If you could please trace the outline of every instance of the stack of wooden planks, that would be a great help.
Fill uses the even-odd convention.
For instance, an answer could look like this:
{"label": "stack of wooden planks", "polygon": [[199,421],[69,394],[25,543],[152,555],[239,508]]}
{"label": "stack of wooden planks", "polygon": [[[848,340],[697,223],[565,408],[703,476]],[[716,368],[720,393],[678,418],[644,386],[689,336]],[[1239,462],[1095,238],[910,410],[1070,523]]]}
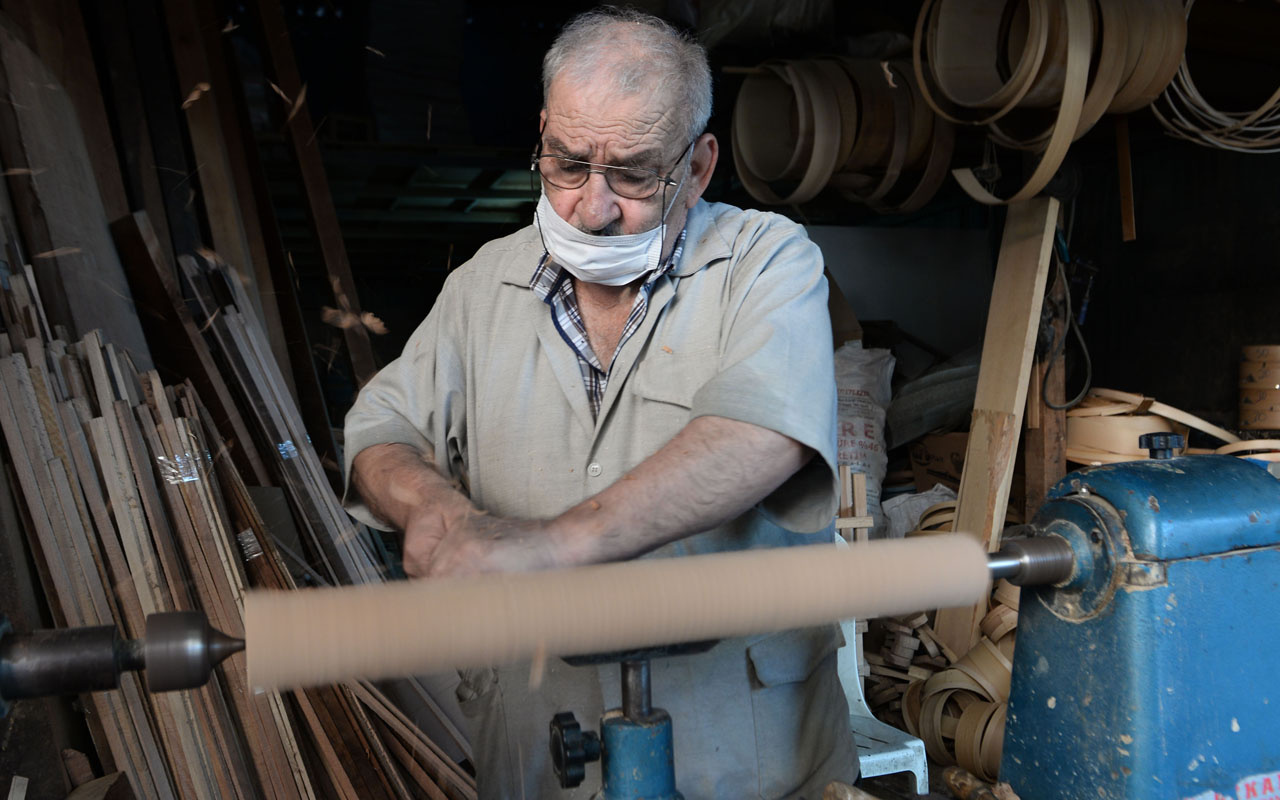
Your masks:
{"label": "stack of wooden planks", "polygon": [[[242,636],[242,596],[247,583],[285,589],[293,585],[217,428],[191,383],[164,385],[156,371],[136,372],[130,357],[93,331],[76,342],[52,337],[24,273],[1,274],[0,421],[6,465],[24,531],[56,625],[116,624],[131,639],[143,636],[146,614],[169,610],[202,610],[214,626],[233,636]],[[250,691],[240,656],[222,664],[208,685],[196,691],[149,695],[138,675],[123,675],[121,690],[84,697],[90,730],[104,768],[126,772],[138,797],[226,798],[305,797],[470,798],[475,784],[371,684],[323,688],[283,695]],[[370,569],[349,522],[346,537],[331,541],[331,555],[353,570]],[[281,460],[293,463],[318,498],[329,490],[301,436],[299,452]],[[222,334],[250,351],[261,341],[251,322],[227,312]],[[260,358],[244,366],[260,372],[274,361]],[[316,512],[342,513],[333,497]],[[290,417],[265,398],[263,408]]]}

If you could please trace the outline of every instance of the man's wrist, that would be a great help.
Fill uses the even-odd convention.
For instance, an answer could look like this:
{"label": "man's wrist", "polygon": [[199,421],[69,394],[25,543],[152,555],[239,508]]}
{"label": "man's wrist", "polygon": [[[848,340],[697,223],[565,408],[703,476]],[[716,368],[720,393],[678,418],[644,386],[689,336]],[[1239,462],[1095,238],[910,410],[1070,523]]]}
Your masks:
{"label": "man's wrist", "polygon": [[609,520],[599,502],[592,497],[567,510],[549,524],[547,533],[554,538],[553,544],[563,564],[573,566],[592,564],[616,559],[618,556],[610,554],[604,545],[608,541]]}

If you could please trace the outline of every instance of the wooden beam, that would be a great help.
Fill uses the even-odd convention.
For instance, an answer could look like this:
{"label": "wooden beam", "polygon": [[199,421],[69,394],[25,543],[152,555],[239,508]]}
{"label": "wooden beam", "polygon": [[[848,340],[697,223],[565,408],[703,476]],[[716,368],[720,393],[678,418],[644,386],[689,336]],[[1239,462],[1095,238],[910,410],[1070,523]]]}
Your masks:
{"label": "wooden beam", "polygon": [[[998,549],[1016,456],[1043,296],[1048,272],[1059,204],[1055,198],[1042,197],[1009,206],[991,295],[974,408],[959,492],[954,530],[975,536],[990,552]],[[959,654],[967,653],[977,639],[979,623],[985,612],[985,603],[969,608],[939,609],[935,630],[939,640]]]}
{"label": "wooden beam", "polygon": [[[359,315],[362,311],[346,250],[311,118],[305,103],[298,102],[303,90],[279,0],[259,0],[256,5],[271,69],[281,90],[296,103],[286,114],[288,135],[295,154],[306,196],[306,204],[335,296],[335,306]],[[376,373],[377,367],[368,332],[363,326],[352,326],[342,329],[357,384],[362,386]]]}

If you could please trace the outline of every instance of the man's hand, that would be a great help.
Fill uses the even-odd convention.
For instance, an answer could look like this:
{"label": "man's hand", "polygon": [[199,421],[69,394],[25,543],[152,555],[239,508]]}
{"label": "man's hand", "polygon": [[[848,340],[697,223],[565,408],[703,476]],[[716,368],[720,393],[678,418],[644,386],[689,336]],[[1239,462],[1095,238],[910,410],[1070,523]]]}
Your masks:
{"label": "man's hand", "polygon": [[496,572],[528,571],[552,568],[560,565],[552,533],[545,522],[495,517],[482,512],[474,511],[448,521],[441,515],[429,512],[414,516],[405,530],[403,561],[406,574],[412,577],[441,577]]}

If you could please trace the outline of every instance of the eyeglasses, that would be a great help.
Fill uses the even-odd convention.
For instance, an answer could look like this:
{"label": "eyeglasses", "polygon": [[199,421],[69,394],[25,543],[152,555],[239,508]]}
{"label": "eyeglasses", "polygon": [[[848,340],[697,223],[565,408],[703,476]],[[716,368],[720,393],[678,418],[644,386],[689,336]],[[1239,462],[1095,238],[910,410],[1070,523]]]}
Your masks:
{"label": "eyeglasses", "polygon": [[571,190],[583,187],[592,173],[602,174],[611,190],[623,198],[639,200],[650,198],[663,186],[675,186],[679,183],[671,177],[692,147],[693,142],[683,152],[670,173],[664,176],[652,169],[598,164],[551,154],[542,154],[540,141],[531,160],[530,168],[550,184],[558,188]]}

